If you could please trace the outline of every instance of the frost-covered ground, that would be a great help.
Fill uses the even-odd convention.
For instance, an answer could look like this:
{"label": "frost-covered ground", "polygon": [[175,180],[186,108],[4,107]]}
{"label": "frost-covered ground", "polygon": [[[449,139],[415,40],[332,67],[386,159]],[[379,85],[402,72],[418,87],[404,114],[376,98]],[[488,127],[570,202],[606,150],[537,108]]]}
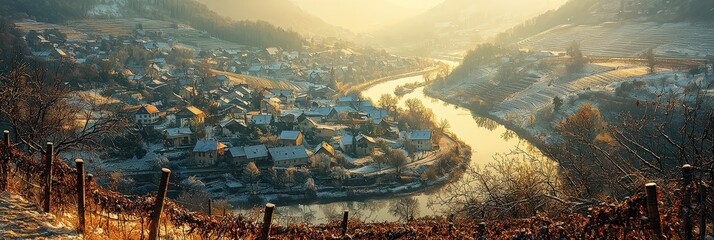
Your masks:
{"label": "frost-covered ground", "polygon": [[82,236],[77,235],[72,224],[67,222],[61,222],[56,219],[54,215],[42,212],[38,207],[19,196],[10,194],[3,191],[0,195],[0,239],[82,239]]}
{"label": "frost-covered ground", "polygon": [[714,34],[710,34],[714,28],[713,24],[685,23],[649,23],[631,22],[617,23],[610,22],[597,25],[562,25],[518,42],[518,48],[553,51],[562,51],[574,41],[580,42],[582,48],[587,54],[605,56],[637,56],[650,48],[654,48],[655,54],[674,57],[704,58],[705,56],[714,54]]}

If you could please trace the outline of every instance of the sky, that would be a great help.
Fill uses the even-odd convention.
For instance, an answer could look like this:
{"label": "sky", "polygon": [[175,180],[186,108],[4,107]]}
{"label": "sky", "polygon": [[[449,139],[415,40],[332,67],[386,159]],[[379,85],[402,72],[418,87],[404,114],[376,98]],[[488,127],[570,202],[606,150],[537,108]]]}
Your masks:
{"label": "sky", "polygon": [[445,0],[384,0],[391,3],[397,5],[405,7],[410,8],[425,10],[435,6],[440,3],[444,1]]}

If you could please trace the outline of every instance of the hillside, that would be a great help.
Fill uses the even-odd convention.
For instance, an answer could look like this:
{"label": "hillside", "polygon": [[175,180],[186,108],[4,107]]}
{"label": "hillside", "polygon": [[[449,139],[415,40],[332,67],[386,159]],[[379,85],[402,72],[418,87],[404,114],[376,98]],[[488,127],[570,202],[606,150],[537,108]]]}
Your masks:
{"label": "hillside", "polygon": [[566,24],[574,24],[597,25],[605,22],[620,21],[655,22],[659,23],[676,22],[710,22],[714,20],[714,1],[706,0],[674,1],[631,0],[627,1],[615,0],[570,0],[556,10],[549,11],[526,21],[498,35],[496,41],[503,43],[509,43],[516,42],[555,27]]}
{"label": "hillside", "polygon": [[414,17],[375,33],[376,38],[388,46],[401,46],[400,50],[413,52],[419,49],[430,49],[436,52],[447,52],[472,48],[477,43],[482,42],[503,31],[527,19],[559,6],[565,0],[531,1],[527,0],[494,2],[481,0],[447,0],[427,11]]}
{"label": "hillside", "polygon": [[0,0],[0,15],[13,17],[18,19],[31,18],[42,22],[59,23],[90,19],[114,19],[143,18],[187,24],[199,30],[205,31],[218,38],[240,44],[263,47],[272,46],[277,46],[287,49],[300,49],[303,44],[303,39],[298,33],[280,28],[263,21],[254,22],[250,21],[233,21],[222,17],[209,9],[205,5],[194,0],[177,1],[155,0],[83,0],[78,3],[70,3],[60,0]]}
{"label": "hillside", "polygon": [[426,10],[412,5],[419,3],[411,3],[409,7],[382,0],[342,0],[338,1],[330,0],[291,0],[307,12],[319,17],[335,25],[349,29],[354,32],[363,33],[372,32],[393,24],[403,21],[420,13]]}
{"label": "hillside", "polygon": [[0,220],[0,236],[5,239],[82,239],[72,228],[70,223],[57,223],[57,219],[53,215],[42,213],[40,209],[20,196],[2,192],[0,195],[0,212],[3,217]]}
{"label": "hillside", "polygon": [[287,0],[263,0],[259,1],[251,0],[199,0],[197,1],[204,4],[210,9],[225,17],[238,21],[248,20],[253,21],[259,20],[268,22],[277,26],[287,29],[291,29],[304,34],[337,37],[351,35],[349,31],[334,26],[304,11],[299,7],[293,3]]}

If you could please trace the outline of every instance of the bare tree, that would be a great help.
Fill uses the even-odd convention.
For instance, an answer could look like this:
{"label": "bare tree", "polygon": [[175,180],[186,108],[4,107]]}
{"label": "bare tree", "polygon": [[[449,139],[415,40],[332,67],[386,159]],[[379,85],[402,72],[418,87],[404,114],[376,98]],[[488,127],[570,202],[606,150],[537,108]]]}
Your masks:
{"label": "bare tree", "polygon": [[[30,66],[26,64],[17,67],[7,74],[0,76],[0,119],[11,124],[19,143],[23,144],[30,153],[43,152],[43,147],[46,141],[54,141],[55,151],[60,152],[75,149],[97,149],[103,146],[102,141],[118,135],[127,129],[128,122],[118,116],[119,110],[117,104],[92,94],[80,94],[73,92],[66,86],[62,71],[55,71],[54,76],[49,76],[48,71],[40,66]],[[63,70],[64,64],[57,67]]]}

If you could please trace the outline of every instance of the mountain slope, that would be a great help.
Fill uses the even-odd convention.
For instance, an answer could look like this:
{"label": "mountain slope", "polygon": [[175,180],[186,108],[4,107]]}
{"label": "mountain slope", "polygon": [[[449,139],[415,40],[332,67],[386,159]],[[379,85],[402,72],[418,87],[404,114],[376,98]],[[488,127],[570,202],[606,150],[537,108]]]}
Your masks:
{"label": "mountain slope", "polygon": [[447,50],[452,49],[465,49],[473,47],[476,42],[480,42],[521,22],[562,4],[566,0],[523,0],[501,1],[496,2],[485,0],[447,0],[435,7],[415,17],[380,31],[375,34],[380,41],[388,45],[402,45],[411,43],[413,48],[427,48]]}
{"label": "mountain slope", "polygon": [[348,31],[331,25],[320,19],[309,14],[293,3],[287,0],[197,0],[205,4],[210,9],[224,16],[238,21],[243,20],[249,20],[253,21],[258,20],[266,21],[277,26],[303,33],[325,36],[336,36],[349,35]]}
{"label": "mountain slope", "polygon": [[341,0],[337,1],[333,0],[291,0],[306,11],[325,20],[335,25],[349,29],[352,31],[361,33],[375,31],[387,26],[392,25],[405,20],[418,14],[426,10],[414,6],[393,4],[389,1],[381,0]]}

